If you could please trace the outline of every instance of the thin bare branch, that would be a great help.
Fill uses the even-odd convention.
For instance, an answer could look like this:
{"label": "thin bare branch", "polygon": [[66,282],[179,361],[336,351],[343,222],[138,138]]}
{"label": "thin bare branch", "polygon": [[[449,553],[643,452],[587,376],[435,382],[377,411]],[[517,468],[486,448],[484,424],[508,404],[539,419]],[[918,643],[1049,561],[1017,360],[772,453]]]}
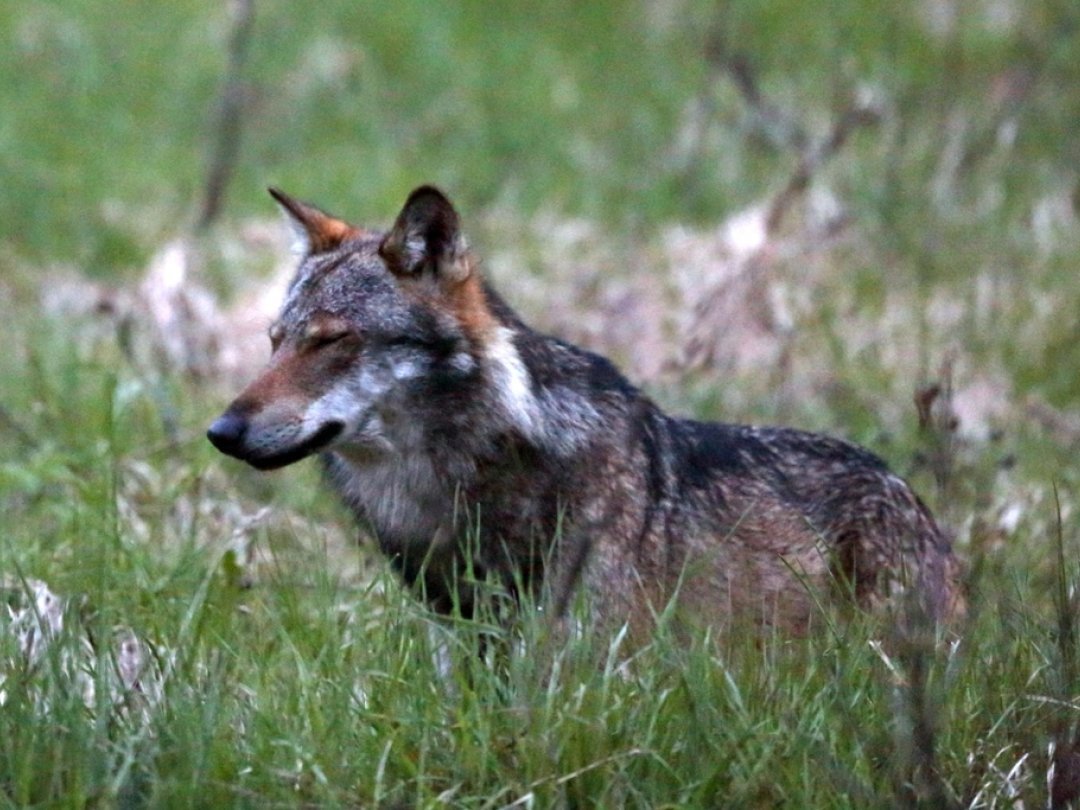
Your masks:
{"label": "thin bare branch", "polygon": [[240,142],[243,121],[245,90],[243,72],[254,22],[254,0],[232,0],[232,29],[228,45],[228,59],[215,128],[215,136],[205,187],[204,195],[196,227],[198,231],[210,226],[220,213],[228,183],[234,173]]}

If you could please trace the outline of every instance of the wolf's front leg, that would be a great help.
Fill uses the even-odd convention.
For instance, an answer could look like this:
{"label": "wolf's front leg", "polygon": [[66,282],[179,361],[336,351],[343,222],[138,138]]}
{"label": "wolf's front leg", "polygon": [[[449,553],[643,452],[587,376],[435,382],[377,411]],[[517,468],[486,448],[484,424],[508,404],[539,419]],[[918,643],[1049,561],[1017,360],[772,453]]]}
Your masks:
{"label": "wolf's front leg", "polygon": [[607,634],[616,633],[626,626],[636,633],[647,628],[652,617],[649,582],[644,581],[628,545],[618,540],[628,534],[623,520],[609,513],[564,530],[555,549],[541,603],[545,618],[555,637],[568,638],[599,632]]}

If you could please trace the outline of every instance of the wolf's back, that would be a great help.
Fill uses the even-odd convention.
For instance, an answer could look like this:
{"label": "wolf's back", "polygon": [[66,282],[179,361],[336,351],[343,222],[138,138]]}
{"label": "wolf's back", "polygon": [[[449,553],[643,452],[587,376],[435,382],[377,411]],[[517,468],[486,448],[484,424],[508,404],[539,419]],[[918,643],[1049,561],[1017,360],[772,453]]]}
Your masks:
{"label": "wolf's back", "polygon": [[603,504],[587,508],[600,531],[587,531],[591,563],[581,565],[582,585],[620,619],[639,613],[656,614],[678,593],[682,613],[712,626],[744,619],[760,624],[802,631],[822,605],[838,593],[870,608],[909,592],[925,616],[947,620],[959,607],[958,571],[948,541],[918,497],[877,456],[849,442],[795,430],[699,422],[669,417],[634,390],[626,389],[626,400],[611,410],[603,439],[578,460],[579,469],[592,469],[578,502]]}

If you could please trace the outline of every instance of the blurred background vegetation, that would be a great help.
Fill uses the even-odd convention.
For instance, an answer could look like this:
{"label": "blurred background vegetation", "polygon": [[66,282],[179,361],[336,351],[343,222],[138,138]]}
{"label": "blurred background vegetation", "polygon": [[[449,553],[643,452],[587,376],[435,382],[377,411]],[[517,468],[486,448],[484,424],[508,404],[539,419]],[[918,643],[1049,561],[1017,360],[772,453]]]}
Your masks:
{"label": "blurred background vegetation", "polygon": [[[1080,12],[1070,0],[913,0],[888,4],[650,0],[511,4],[326,2],[308,6],[258,1],[244,80],[242,145],[227,210],[228,218],[266,212],[263,188],[270,182],[342,203],[358,218],[385,218],[409,187],[425,179],[442,183],[471,210],[506,202],[529,212],[543,206],[635,229],[670,220],[709,223],[775,188],[792,166],[792,144],[823,135],[832,116],[858,94],[872,95],[887,117],[886,130],[858,139],[831,172],[861,221],[905,259],[932,265],[943,250],[954,273],[968,274],[986,255],[1008,264],[1033,253],[1029,226],[1040,199],[1075,193],[1080,153]],[[0,129],[0,214],[9,255],[37,261],[68,261],[99,277],[129,272],[194,215],[204,181],[231,26],[229,4],[183,0],[149,9],[138,3],[10,1],[0,11],[3,123]],[[746,104],[727,68],[742,61],[778,117],[768,121]]]}

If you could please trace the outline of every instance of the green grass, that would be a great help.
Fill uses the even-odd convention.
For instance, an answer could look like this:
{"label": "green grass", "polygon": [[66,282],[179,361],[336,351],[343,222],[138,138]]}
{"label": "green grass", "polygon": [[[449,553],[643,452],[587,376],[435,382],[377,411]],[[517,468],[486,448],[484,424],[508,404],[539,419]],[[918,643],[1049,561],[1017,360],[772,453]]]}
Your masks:
{"label": "green grass", "polygon": [[[1000,21],[1009,4],[959,4],[955,21],[930,22],[932,4],[794,3],[548,3],[492,11],[489,3],[257,3],[242,148],[222,221],[201,241],[219,293],[243,293],[260,267],[233,236],[270,212],[263,188],[274,183],[364,223],[385,224],[413,184],[437,181],[461,204],[482,256],[521,256],[499,279],[511,302],[554,287],[547,300],[587,317],[603,297],[560,288],[580,276],[616,288],[635,272],[663,273],[663,233],[674,221],[704,228],[784,187],[798,156],[705,56],[718,51],[747,58],[765,98],[814,140],[858,93],[880,99],[880,124],[859,132],[813,180],[847,206],[846,238],[775,264],[780,281],[807,299],[796,310],[789,362],[810,384],[785,392],[787,369],[701,370],[651,381],[654,393],[677,410],[711,418],[788,421],[866,442],[914,482],[952,529],[971,571],[971,610],[957,643],[902,637],[884,616],[835,616],[835,630],[804,638],[681,639],[663,629],[642,647],[587,635],[556,644],[529,610],[512,630],[490,621],[438,623],[408,596],[368,550],[355,548],[349,517],[320,486],[312,464],[260,476],[214,453],[202,431],[241,382],[195,380],[146,359],[137,324],[130,344],[107,314],[43,309],[42,298],[73,275],[128,289],[163,242],[190,228],[202,189],[228,30],[227,7],[193,0],[154,7],[14,1],[0,7],[0,340],[0,591],[15,614],[0,610],[0,806],[718,807],[1048,806],[1052,751],[1067,751],[1080,727],[1075,636],[1080,378],[1077,369],[1080,22],[1074,2],[1050,0]],[[988,433],[956,442],[945,480],[934,479],[936,443],[917,428],[910,393],[954,356],[958,384],[989,378],[1010,406]],[[28,658],[15,632],[37,624],[27,600],[38,579],[62,599],[64,625]],[[577,218],[594,226],[576,256],[541,226]],[[135,635],[145,666],[136,689],[120,675],[122,640]],[[497,655],[476,656],[480,638],[495,635]],[[451,665],[440,675],[436,646]]]}
{"label": "green grass", "polygon": [[[156,390],[109,340],[72,342],[63,325],[15,311],[5,320],[15,328],[5,363],[7,424],[1,435],[9,452],[0,470],[6,527],[0,557],[9,605],[26,607],[28,579],[42,579],[66,602],[64,627],[31,662],[3,632],[4,703],[0,716],[0,795],[13,806],[151,805],[506,806],[688,807],[792,805],[826,807],[906,806],[942,797],[959,806],[1045,801],[1050,744],[1062,742],[1078,722],[1074,643],[1066,624],[1077,579],[1073,533],[1060,535],[1052,499],[1027,512],[1015,535],[981,540],[972,528],[964,546],[974,565],[971,615],[958,644],[905,638],[879,616],[836,617],[835,630],[800,640],[746,635],[688,643],[663,631],[641,649],[588,635],[554,647],[530,612],[511,632],[485,621],[439,624],[343,537],[348,518],[329,508],[310,469],[259,477],[217,457],[201,437],[201,427],[221,402],[203,386],[176,383]],[[978,481],[996,474],[993,447],[960,455],[952,515],[980,509]],[[129,631],[143,642],[147,664],[136,689],[118,677],[118,639]],[[1064,451],[1016,435],[1016,453],[1045,463]],[[475,653],[480,635],[506,636],[505,658],[482,660]],[[933,731],[934,770],[920,769],[921,727]],[[915,437],[900,435],[890,449],[895,461],[912,457]],[[273,503],[274,516],[245,528],[244,516]],[[446,644],[450,675],[439,674],[433,644]],[[1040,484],[1044,467],[1015,473]],[[170,429],[162,409],[177,414],[179,428]]]}

